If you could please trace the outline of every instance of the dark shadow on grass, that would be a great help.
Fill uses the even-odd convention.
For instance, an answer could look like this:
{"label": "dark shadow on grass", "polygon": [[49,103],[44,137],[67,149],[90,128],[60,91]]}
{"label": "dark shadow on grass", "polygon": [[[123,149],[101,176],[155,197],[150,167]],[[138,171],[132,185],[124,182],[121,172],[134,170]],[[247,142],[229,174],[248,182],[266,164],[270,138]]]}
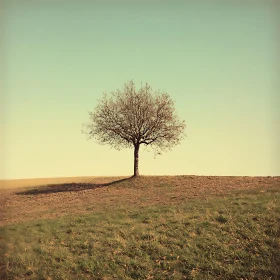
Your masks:
{"label": "dark shadow on grass", "polygon": [[85,183],[73,183],[53,184],[49,184],[45,185],[37,186],[31,189],[15,193],[21,195],[33,195],[46,194],[64,192],[74,192],[92,189],[100,188],[110,186],[129,180],[130,180],[134,177],[129,177],[122,179],[118,180],[107,183],[99,183],[101,184],[95,183],[89,183],[91,182]]}

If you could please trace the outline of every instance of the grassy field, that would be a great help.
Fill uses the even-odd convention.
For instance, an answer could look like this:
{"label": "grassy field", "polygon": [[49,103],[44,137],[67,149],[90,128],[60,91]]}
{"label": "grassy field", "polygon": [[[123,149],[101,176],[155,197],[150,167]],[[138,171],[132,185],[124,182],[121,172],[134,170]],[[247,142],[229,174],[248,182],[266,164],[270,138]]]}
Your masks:
{"label": "grassy field", "polygon": [[[68,183],[47,185],[21,189],[6,190],[2,193],[5,200],[5,212],[0,229],[1,269],[1,279],[280,279],[280,177],[261,178],[237,177],[211,177],[179,176],[177,177],[146,177],[122,179],[105,178],[86,181],[82,183]],[[50,201],[46,208],[41,206]],[[58,207],[59,200],[63,207]],[[72,199],[81,196],[79,200]]]}

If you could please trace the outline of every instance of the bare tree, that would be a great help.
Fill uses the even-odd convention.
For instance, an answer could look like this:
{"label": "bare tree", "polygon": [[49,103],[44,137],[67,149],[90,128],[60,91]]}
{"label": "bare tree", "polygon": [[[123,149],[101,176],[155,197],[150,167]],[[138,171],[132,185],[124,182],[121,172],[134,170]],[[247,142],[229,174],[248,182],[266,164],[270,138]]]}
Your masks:
{"label": "bare tree", "polygon": [[180,121],[175,113],[174,103],[168,94],[157,92],[153,93],[151,88],[147,83],[137,91],[134,82],[131,81],[125,84],[122,91],[118,90],[113,92],[109,96],[105,93],[93,112],[89,112],[90,122],[84,125],[83,132],[91,138],[95,138],[100,144],[108,144],[119,150],[126,147],[134,147],[134,176],[139,176],[138,161],[139,163],[139,149],[141,144],[152,147],[158,154],[160,150],[169,149],[180,143],[184,136],[185,121]]}

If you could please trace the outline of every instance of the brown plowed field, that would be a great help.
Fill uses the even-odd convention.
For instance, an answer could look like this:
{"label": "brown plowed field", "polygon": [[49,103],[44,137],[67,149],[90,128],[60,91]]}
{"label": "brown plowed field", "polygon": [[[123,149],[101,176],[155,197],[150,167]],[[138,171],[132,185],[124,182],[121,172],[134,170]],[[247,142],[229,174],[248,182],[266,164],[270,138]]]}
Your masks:
{"label": "brown plowed field", "polygon": [[9,224],[30,220],[39,219],[55,218],[67,214],[80,214],[97,211],[101,212],[114,208],[118,209],[126,205],[126,207],[142,207],[162,204],[163,205],[178,203],[184,203],[189,199],[207,199],[212,196],[216,196],[235,195],[236,192],[253,190],[264,192],[269,188],[280,188],[280,177],[229,177],[207,176],[142,176],[137,178],[117,177],[84,177],[16,180],[0,181],[0,193],[1,197],[0,206],[0,225]]}

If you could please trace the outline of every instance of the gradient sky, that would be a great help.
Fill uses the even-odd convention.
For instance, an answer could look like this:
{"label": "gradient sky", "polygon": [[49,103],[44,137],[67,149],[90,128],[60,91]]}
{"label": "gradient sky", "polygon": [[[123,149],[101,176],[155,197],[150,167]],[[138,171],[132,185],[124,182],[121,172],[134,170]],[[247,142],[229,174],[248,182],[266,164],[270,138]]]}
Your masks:
{"label": "gradient sky", "polygon": [[138,87],[141,82],[148,82],[154,89],[168,92],[174,100],[179,117],[186,120],[188,137],[178,146],[154,159],[154,154],[140,147],[139,170],[142,175],[234,175],[267,176],[280,175],[280,127],[279,60],[280,8],[276,1],[99,1],[1,0],[0,17],[1,40],[0,45],[1,135],[0,150],[1,154],[0,179],[77,176],[133,175],[133,150],[126,149],[119,151],[86,140],[86,136],[81,133],[82,124],[88,121],[88,111],[92,111],[103,92],[110,92],[122,87],[126,81],[133,79]]}

